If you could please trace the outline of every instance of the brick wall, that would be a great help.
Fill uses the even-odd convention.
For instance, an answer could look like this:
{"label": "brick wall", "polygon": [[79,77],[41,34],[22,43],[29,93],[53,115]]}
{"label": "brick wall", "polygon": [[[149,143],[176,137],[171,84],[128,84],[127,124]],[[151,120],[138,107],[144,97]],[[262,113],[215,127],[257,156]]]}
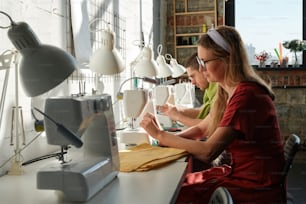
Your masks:
{"label": "brick wall", "polygon": [[286,138],[293,133],[297,134],[301,140],[301,146],[300,150],[295,159],[296,161],[301,162],[306,162],[306,96],[306,68],[293,68],[283,69],[281,68],[277,70],[273,69],[265,68],[263,69],[258,69],[258,72],[263,78],[271,81],[274,91],[276,95],[275,102],[280,126],[282,135]]}
{"label": "brick wall", "polygon": [[289,88],[287,89],[274,89],[276,96],[275,104],[277,109],[279,120],[280,125],[282,133],[285,137],[292,133],[298,134],[301,138],[302,142],[306,140],[306,106],[305,102],[306,88]]}

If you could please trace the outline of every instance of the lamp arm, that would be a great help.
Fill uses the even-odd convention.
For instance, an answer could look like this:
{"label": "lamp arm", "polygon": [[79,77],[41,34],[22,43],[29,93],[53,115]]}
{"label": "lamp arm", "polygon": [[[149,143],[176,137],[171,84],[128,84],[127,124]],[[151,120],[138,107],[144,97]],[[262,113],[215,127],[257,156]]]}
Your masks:
{"label": "lamp arm", "polygon": [[131,80],[136,79],[140,79],[144,81],[145,82],[151,83],[153,84],[157,84],[157,81],[155,79],[147,77],[132,77],[130,78],[129,78],[123,81],[120,86],[119,89],[118,93],[117,94],[117,99],[119,100],[123,99],[123,93],[121,91],[122,88],[125,83]]}
{"label": "lamp arm", "polygon": [[[8,84],[10,71],[11,65],[11,63],[13,59],[16,55],[16,51],[12,50],[5,50],[0,56],[0,70],[5,70],[5,77],[3,83],[1,95],[0,106],[0,128],[2,124],[2,123],[4,107],[6,96]],[[16,152],[18,152],[17,150]]]}
{"label": "lamp arm", "polygon": [[119,88],[119,92],[120,92],[124,84],[129,81],[134,79],[138,79],[140,77],[133,77],[129,78],[123,81],[120,86]]}

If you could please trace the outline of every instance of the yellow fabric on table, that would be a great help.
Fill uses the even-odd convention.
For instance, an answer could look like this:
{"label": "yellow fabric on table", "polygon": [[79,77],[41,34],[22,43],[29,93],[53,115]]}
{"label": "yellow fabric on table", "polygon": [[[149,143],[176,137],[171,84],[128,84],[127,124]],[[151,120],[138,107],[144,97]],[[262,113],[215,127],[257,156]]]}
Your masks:
{"label": "yellow fabric on table", "polygon": [[188,154],[187,151],[180,149],[165,147],[153,146],[149,144],[141,144],[126,150],[119,152],[120,164],[120,171],[122,172],[143,171],[147,171],[162,166],[185,156]]}

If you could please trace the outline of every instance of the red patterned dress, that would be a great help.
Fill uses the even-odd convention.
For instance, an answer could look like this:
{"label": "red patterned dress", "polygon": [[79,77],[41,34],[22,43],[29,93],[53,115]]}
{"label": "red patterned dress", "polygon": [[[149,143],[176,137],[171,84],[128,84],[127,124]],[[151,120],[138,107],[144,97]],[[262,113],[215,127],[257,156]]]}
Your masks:
{"label": "red patterned dress", "polygon": [[242,134],[228,145],[227,150],[229,152],[231,159],[230,165],[223,165],[219,167],[213,167],[204,171],[187,174],[185,181],[178,197],[177,203],[207,203],[213,191],[219,186],[223,186],[227,187],[231,194],[235,204],[242,203],[285,203],[281,194],[282,191],[280,186],[281,180],[280,174],[284,165],[283,139],[281,137],[275,108],[272,100],[265,90],[261,86],[254,82],[241,82],[237,87],[227,106],[224,114],[219,126],[224,127],[232,126],[237,131]]}

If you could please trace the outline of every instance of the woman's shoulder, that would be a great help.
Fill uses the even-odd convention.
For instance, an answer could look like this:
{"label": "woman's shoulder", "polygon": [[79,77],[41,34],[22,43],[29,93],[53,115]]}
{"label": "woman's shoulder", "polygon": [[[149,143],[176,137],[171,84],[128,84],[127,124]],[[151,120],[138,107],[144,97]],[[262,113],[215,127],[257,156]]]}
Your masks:
{"label": "woman's shoulder", "polygon": [[240,104],[241,106],[247,104],[253,104],[258,102],[258,100],[262,100],[263,98],[267,98],[268,96],[267,92],[265,90],[262,86],[255,82],[240,82],[237,86],[234,94],[232,98],[233,102],[236,102]]}
{"label": "woman's shoulder", "polygon": [[237,86],[236,90],[241,92],[248,91],[248,92],[251,91],[264,91],[265,89],[260,85],[256,82],[248,81],[242,81],[244,82],[240,82]]}

